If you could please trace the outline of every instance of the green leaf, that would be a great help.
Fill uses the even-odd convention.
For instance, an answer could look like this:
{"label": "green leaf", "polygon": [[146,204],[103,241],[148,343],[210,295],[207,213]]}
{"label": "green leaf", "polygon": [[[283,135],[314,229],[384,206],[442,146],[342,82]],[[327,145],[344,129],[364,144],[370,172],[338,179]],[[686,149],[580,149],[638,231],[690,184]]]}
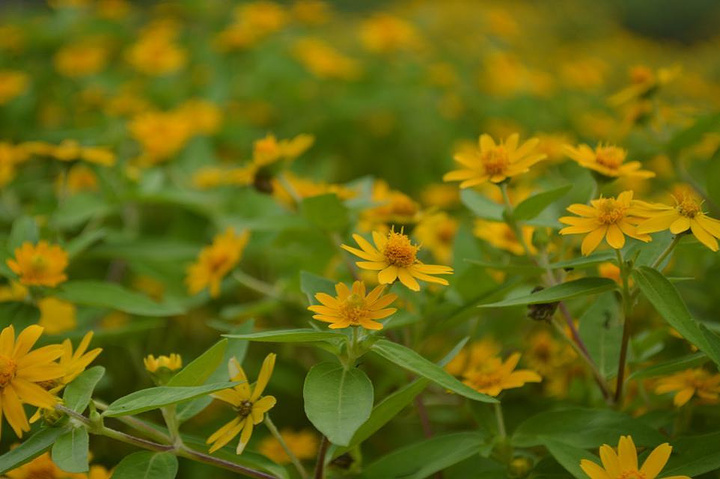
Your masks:
{"label": "green leaf", "polygon": [[441,367],[431,362],[412,350],[401,345],[387,340],[382,339],[375,342],[370,349],[387,360],[405,369],[430,380],[449,390],[461,395],[467,398],[483,402],[497,402],[496,399],[475,390],[464,384],[448,373]]}
{"label": "green leaf", "polygon": [[112,475],[113,479],[174,479],[178,470],[178,460],[172,453],[158,453],[147,451],[137,452],[125,457],[117,466]]}
{"label": "green leaf", "polygon": [[471,189],[464,189],[460,191],[460,198],[463,204],[477,216],[481,218],[496,221],[504,221],[503,216],[504,206],[494,202],[478,192]]}
{"label": "green leaf", "polygon": [[20,247],[23,243],[28,242],[35,244],[39,241],[39,233],[37,224],[34,218],[27,216],[21,216],[13,222],[10,233],[8,238],[7,249],[10,254],[14,254],[14,250]]}
{"label": "green leaf", "polygon": [[579,334],[586,346],[590,355],[597,365],[604,377],[612,377],[617,374],[622,334],[621,313],[619,305],[614,293],[608,292],[600,295],[597,299],[579,319]]}
{"label": "green leaf", "polygon": [[49,450],[57,439],[59,437],[69,430],[65,427],[45,427],[40,430],[22,442],[16,447],[3,454],[0,458],[0,474],[3,474],[28,462]]}
{"label": "green leaf", "polygon": [[69,196],[59,205],[50,218],[50,223],[53,227],[61,229],[69,229],[80,225],[94,218],[101,218],[109,213],[111,209],[107,204],[102,201],[102,198],[95,194],[84,193]]}
{"label": "green leaf", "polygon": [[175,387],[186,386],[198,386],[203,384],[218,367],[223,359],[227,348],[228,343],[228,339],[222,339],[177,373],[168,381],[167,386]]}
{"label": "green leaf", "polygon": [[629,376],[628,380],[636,380],[668,375],[673,373],[700,366],[710,360],[704,352],[698,352],[693,354],[665,361],[634,372]]}
{"label": "green leaf", "polygon": [[510,261],[506,263],[496,263],[473,259],[465,259],[464,261],[483,268],[511,272],[515,274],[530,275],[536,275],[545,271],[546,270],[528,262],[524,263],[515,261],[514,262]]}
{"label": "green leaf", "polygon": [[12,324],[17,330],[21,330],[28,326],[35,324],[39,321],[41,314],[39,310],[35,305],[18,301],[10,301],[6,302],[0,302],[0,327],[4,328]]}
{"label": "green leaf", "polygon": [[269,331],[247,334],[232,334],[224,335],[224,337],[243,340],[259,342],[286,343],[327,341],[332,342],[346,342],[348,337],[343,334],[326,331],[319,331],[312,329],[296,329],[292,330],[287,330]]}
{"label": "green leaf", "polygon": [[154,316],[158,317],[171,316],[182,314],[185,310],[180,306],[167,303],[158,303],[143,294],[128,290],[116,284],[96,281],[70,281],[62,284],[56,297],[77,304],[119,310],[128,313],[143,316]]}
{"label": "green leaf", "polygon": [[606,262],[616,260],[616,255],[614,251],[600,251],[587,256],[582,256],[568,260],[556,262],[549,265],[550,269],[566,269],[585,268]]}
{"label": "green leaf", "polygon": [[300,205],[300,209],[304,217],[314,226],[324,231],[343,231],[349,224],[348,210],[338,197],[333,193],[310,197],[303,199]]}
{"label": "green leaf", "polygon": [[633,270],[632,275],[641,291],[662,317],[686,339],[696,346],[710,357],[716,364],[720,365],[720,336],[710,331],[692,317],[675,286],[658,271],[645,266]]}
{"label": "green leaf", "polygon": [[314,295],[319,292],[323,292],[334,296],[336,295],[335,284],[333,281],[306,271],[301,271],[300,275],[301,287],[301,291],[307,295],[310,304],[319,304]]}
{"label": "green leaf", "polygon": [[567,194],[573,187],[573,185],[564,185],[564,186],[536,194],[524,200],[515,207],[513,214],[514,218],[519,221],[524,221],[532,219],[536,217],[550,205]]}
{"label": "green leaf", "polygon": [[668,142],[665,149],[671,154],[675,154],[681,150],[699,142],[704,134],[710,131],[716,130],[720,125],[720,113],[715,113],[698,118],[694,124],[687,128],[682,130],[674,135]]}
{"label": "green leaf", "polygon": [[362,477],[367,478],[387,478],[424,479],[435,473],[462,461],[478,453],[483,441],[483,437],[477,433],[463,432],[434,437],[399,449],[377,460],[365,468]]}
{"label": "green leaf", "polygon": [[607,278],[593,277],[579,279],[556,285],[528,295],[514,298],[509,298],[499,302],[479,305],[480,308],[501,307],[505,307],[534,304],[551,303],[578,297],[602,293],[616,288],[616,283],[612,280]]}
{"label": "green leaf", "polygon": [[544,444],[552,456],[569,472],[577,479],[587,479],[587,475],[580,469],[580,464],[583,459],[589,460],[599,464],[600,462],[598,458],[586,450],[549,438],[544,438]]}
{"label": "green leaf", "polygon": [[551,435],[552,439],[581,448],[595,448],[605,444],[616,444],[620,434],[631,435],[638,445],[652,445],[664,442],[662,435],[642,421],[616,411],[600,409],[577,408],[560,410],[545,411],[528,419],[518,427],[512,437],[512,443],[518,447],[533,447],[543,445],[547,436]]}
{"label": "green leaf", "polygon": [[84,412],[91,399],[94,389],[105,373],[105,367],[97,366],[88,369],[75,378],[65,389],[63,399],[65,406],[79,413]]}
{"label": "green leaf", "polygon": [[60,469],[66,472],[73,473],[80,473],[89,471],[88,457],[89,443],[89,438],[87,430],[83,427],[78,427],[70,430],[58,437],[52,448],[52,459]]}
{"label": "green leaf", "polygon": [[92,245],[102,239],[107,235],[107,231],[101,229],[89,231],[78,236],[66,244],[65,249],[71,259],[84,251]]}
{"label": "green leaf", "polygon": [[145,389],[134,392],[117,400],[110,404],[108,408],[103,414],[104,416],[113,417],[135,414],[200,397],[222,390],[230,388],[239,383],[237,382],[225,382],[193,387],[173,387],[163,386]]}
{"label": "green leaf", "polygon": [[373,387],[371,381],[364,372],[357,368],[346,369],[340,364],[325,362],[313,367],[306,376],[303,391],[305,413],[314,426],[334,444],[345,446],[349,444],[356,430],[369,418],[373,404]]}
{"label": "green leaf", "polygon": [[720,441],[720,432],[697,436],[683,437],[672,440],[673,453],[662,473],[662,477],[668,477],[678,475],[685,475],[691,477],[698,477],[703,474],[720,469],[720,451],[717,446]]}

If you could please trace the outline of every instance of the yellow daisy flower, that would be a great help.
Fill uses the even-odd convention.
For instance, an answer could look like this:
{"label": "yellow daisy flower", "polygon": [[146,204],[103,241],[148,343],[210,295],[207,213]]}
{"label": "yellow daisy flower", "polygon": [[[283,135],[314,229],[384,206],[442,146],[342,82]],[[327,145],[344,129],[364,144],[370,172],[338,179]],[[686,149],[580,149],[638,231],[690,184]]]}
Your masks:
{"label": "yellow daisy flower", "polygon": [[676,407],[680,407],[686,404],[694,395],[707,404],[717,404],[720,397],[720,374],[712,374],[701,368],[696,369],[688,369],[665,377],[658,380],[655,390],[656,394],[663,394],[671,392],[676,392],[673,402]]}
{"label": "yellow daisy flower", "polygon": [[684,188],[677,191],[675,196],[676,206],[670,206],[659,204],[642,203],[649,218],[638,225],[637,231],[643,234],[656,232],[669,229],[671,233],[676,235],[690,230],[699,241],[713,251],[718,251],[718,240],[720,236],[720,221],[708,216],[703,212],[701,200],[688,188]]}
{"label": "yellow daisy flower", "polygon": [[212,244],[201,251],[197,261],[188,268],[186,282],[190,293],[195,294],[208,287],[211,295],[214,298],[219,296],[221,281],[240,261],[244,249],[249,239],[249,232],[245,231],[238,235],[232,228],[228,228],[225,232],[216,236]]}
{"label": "yellow daisy flower", "polygon": [[589,255],[596,249],[604,238],[613,249],[621,249],[625,244],[625,235],[646,242],[651,240],[650,235],[638,233],[637,224],[643,219],[644,215],[638,206],[638,202],[633,201],[633,191],[625,191],[616,198],[611,197],[592,200],[590,206],[582,204],[573,204],[566,209],[571,212],[581,217],[561,217],[559,221],[570,226],[561,229],[559,234],[587,234],[582,243],[582,255]]}
{"label": "yellow daisy flower", "polygon": [[484,363],[475,365],[463,373],[464,383],[479,392],[493,396],[498,396],[503,390],[522,387],[525,384],[531,382],[541,382],[543,378],[536,372],[528,369],[520,370],[515,370],[521,356],[521,353],[515,353],[503,362],[499,357],[491,357]]}
{"label": "yellow daisy flower", "polygon": [[407,287],[414,291],[420,291],[420,286],[416,279],[424,281],[445,285],[449,284],[447,280],[431,276],[439,274],[453,274],[453,269],[447,266],[437,265],[427,265],[417,260],[417,253],[420,247],[412,243],[406,235],[392,231],[385,235],[373,230],[374,246],[360,235],[353,233],[353,237],[361,249],[340,245],[343,249],[365,260],[356,263],[360,268],[369,270],[378,271],[378,280],[380,284],[391,284],[398,279]]}
{"label": "yellow daisy flower", "polygon": [[240,381],[241,383],[231,388],[212,394],[213,397],[228,403],[234,407],[237,417],[212,434],[207,440],[207,444],[212,444],[209,452],[213,453],[224,446],[240,433],[240,439],[235,453],[241,454],[249,441],[253,431],[254,425],[260,424],[264,419],[264,414],[277,404],[274,396],[262,396],[262,393],[267,385],[272,374],[276,358],[276,354],[272,353],[265,358],[255,385],[251,387],[243,370],[236,358],[232,358],[229,362],[229,372],[231,381]]}
{"label": "yellow daisy flower", "polygon": [[641,169],[642,165],[639,161],[634,161],[626,162],[627,151],[621,148],[614,146],[598,144],[594,150],[588,144],[582,144],[577,147],[565,145],[564,149],[564,153],[583,167],[597,172],[606,177],[615,178],[651,178],[655,176],[654,172]]}
{"label": "yellow daisy flower", "polygon": [[15,249],[15,258],[7,260],[7,264],[14,273],[18,274],[20,283],[27,286],[45,286],[54,287],[68,279],[64,271],[68,264],[68,255],[59,245],[51,245],[45,241],[41,241],[36,245],[26,241],[20,247]]}
{"label": "yellow daisy flower", "polygon": [[338,283],[335,287],[338,296],[333,297],[325,293],[318,293],[314,296],[321,304],[308,307],[310,311],[317,313],[313,318],[330,323],[329,329],[339,329],[354,326],[360,326],[366,329],[375,330],[383,329],[383,325],[375,320],[386,318],[396,312],[395,308],[385,308],[397,299],[397,295],[393,294],[382,295],[385,286],[377,286],[367,295],[365,284],[361,281],[355,281],[352,286],[352,290],[343,283]]}
{"label": "yellow daisy flower", "polygon": [[65,374],[65,369],[54,361],[63,354],[62,347],[55,345],[46,346],[30,351],[43,332],[43,328],[34,324],[26,328],[16,337],[13,325],[3,329],[0,335],[0,420],[4,416],[17,436],[22,437],[23,432],[29,431],[30,427],[22,403],[44,408],[53,408],[58,399],[43,387],[43,383],[57,380]]}
{"label": "yellow daisy flower", "polygon": [[546,158],[545,154],[534,152],[539,144],[539,140],[535,138],[526,141],[519,147],[519,134],[515,133],[511,135],[503,142],[496,144],[490,135],[484,134],[480,136],[478,148],[457,153],[454,158],[463,168],[449,172],[443,177],[443,181],[461,181],[460,188],[466,188],[488,182],[499,183],[509,178],[528,171],[530,167]]}
{"label": "yellow daisy flower", "polygon": [[[670,456],[672,448],[668,443],[664,443],[653,450],[644,462],[641,468],[638,468],[638,462],[637,451],[631,436],[620,436],[617,453],[610,445],[603,445],[600,449],[601,466],[591,461],[583,459],[580,466],[590,479],[658,479],[658,475],[664,467]],[[671,476],[663,479],[692,479],[687,476]]]}

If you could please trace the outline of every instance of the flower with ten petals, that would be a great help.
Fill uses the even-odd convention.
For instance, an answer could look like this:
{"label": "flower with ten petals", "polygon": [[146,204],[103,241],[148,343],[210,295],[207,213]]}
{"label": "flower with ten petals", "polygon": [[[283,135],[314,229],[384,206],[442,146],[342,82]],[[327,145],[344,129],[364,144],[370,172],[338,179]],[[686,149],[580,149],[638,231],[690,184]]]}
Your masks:
{"label": "flower with ten petals", "polygon": [[25,241],[20,247],[15,249],[15,257],[7,260],[7,264],[14,273],[18,274],[20,283],[27,286],[45,286],[54,287],[68,279],[64,271],[68,264],[68,255],[59,245],[51,245],[46,241],[41,241],[36,245]]}
{"label": "flower with ten petals", "polygon": [[394,294],[381,295],[386,287],[380,284],[367,295],[365,284],[361,281],[355,281],[350,289],[343,283],[338,283],[335,287],[338,296],[333,297],[325,293],[318,293],[314,296],[322,305],[313,305],[307,308],[316,313],[313,318],[330,323],[329,329],[339,329],[354,326],[360,326],[366,329],[375,330],[381,330],[383,325],[375,320],[386,318],[395,313],[396,308],[387,308],[398,296]]}

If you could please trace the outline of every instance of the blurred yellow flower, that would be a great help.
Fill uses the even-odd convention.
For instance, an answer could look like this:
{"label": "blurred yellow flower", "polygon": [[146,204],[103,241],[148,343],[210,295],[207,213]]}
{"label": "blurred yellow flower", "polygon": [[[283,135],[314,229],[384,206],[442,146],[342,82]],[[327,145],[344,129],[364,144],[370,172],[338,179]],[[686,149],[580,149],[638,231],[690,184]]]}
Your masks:
{"label": "blurred yellow flower", "polygon": [[[617,453],[611,446],[606,444],[600,447],[601,466],[589,460],[583,459],[580,464],[581,469],[587,474],[590,479],[656,479],[669,459],[672,448],[667,442],[655,448],[645,460],[641,468],[638,467],[637,450],[631,436],[620,436]],[[672,476],[664,479],[692,479],[687,476]]]}
{"label": "blurred yellow flower", "polygon": [[236,358],[231,359],[228,367],[231,381],[240,381],[240,384],[228,389],[212,394],[214,398],[221,400],[233,406],[237,417],[212,434],[207,440],[207,444],[212,444],[209,453],[213,453],[224,446],[240,433],[240,439],[236,450],[236,454],[242,454],[251,437],[254,426],[260,424],[264,419],[265,414],[277,403],[274,396],[261,396],[272,374],[276,358],[276,354],[272,353],[265,358],[256,383],[252,388],[243,370]]}
{"label": "blurred yellow flower", "polygon": [[420,218],[420,205],[408,195],[399,191],[391,189],[387,182],[383,180],[376,180],[373,184],[371,199],[377,205],[363,210],[359,222],[359,229],[363,231],[379,230],[384,233],[388,231],[394,226],[404,227],[416,224]]}
{"label": "blurred yellow flower", "polygon": [[365,285],[362,281],[355,281],[350,289],[343,283],[337,283],[335,287],[338,296],[333,297],[325,293],[318,293],[314,296],[322,305],[309,305],[308,310],[317,313],[312,318],[330,323],[329,329],[340,329],[352,326],[359,326],[371,330],[381,330],[384,326],[376,320],[385,318],[395,313],[396,308],[386,308],[397,299],[397,295],[393,294],[382,295],[385,285],[376,286],[368,295]]}
{"label": "blurred yellow flower", "polygon": [[151,373],[155,373],[162,369],[166,369],[170,371],[176,371],[182,368],[182,357],[178,354],[173,353],[169,355],[161,355],[156,358],[154,355],[149,355],[143,359],[143,362],[146,370]]}
{"label": "blurred yellow flower", "polygon": [[616,198],[611,197],[592,200],[590,206],[582,204],[574,204],[568,207],[568,211],[579,216],[561,217],[559,222],[570,225],[560,230],[560,234],[586,234],[582,244],[582,255],[588,255],[594,251],[604,238],[613,249],[620,250],[625,244],[625,236],[647,242],[651,240],[650,236],[637,230],[637,225],[646,216],[639,207],[638,202],[633,199],[633,191],[625,191]]}
{"label": "blurred yellow flower", "polygon": [[296,0],[291,7],[291,13],[294,19],[302,23],[315,26],[327,23],[332,19],[333,13],[330,6],[327,2],[320,0]]}
{"label": "blurred yellow flower", "polygon": [[485,338],[479,341],[476,341],[464,348],[449,362],[445,368],[449,373],[455,376],[461,376],[464,371],[474,369],[481,366],[492,358],[500,354],[502,347],[497,341],[491,338]]}
{"label": "blurred yellow flower", "polygon": [[46,241],[41,241],[35,245],[27,241],[14,250],[14,258],[7,259],[7,264],[13,272],[19,275],[20,283],[27,286],[45,286],[54,287],[68,279],[64,271],[68,264],[68,255],[59,245],[51,245]]}
{"label": "blurred yellow flower", "polygon": [[637,161],[625,162],[627,151],[623,149],[614,146],[598,144],[594,150],[586,144],[582,144],[577,147],[565,145],[564,153],[583,167],[597,172],[606,177],[613,178],[623,177],[646,178],[651,178],[655,176],[654,172],[646,170],[642,170],[642,164]]}
{"label": "blurred yellow flower", "polygon": [[294,43],[292,47],[292,52],[295,59],[302,64],[304,68],[317,77],[323,79],[331,79],[352,80],[357,78],[361,72],[360,64],[355,60],[345,55],[331,45],[317,38],[301,38]]}
{"label": "blurred yellow flower", "polygon": [[83,165],[74,165],[69,169],[65,178],[65,185],[62,185],[62,177],[58,178],[60,181],[58,186],[61,193],[64,186],[70,194],[73,194],[85,191],[99,191],[98,179],[93,170]]}
{"label": "blurred yellow flower", "polygon": [[156,112],[142,113],[133,118],[128,125],[130,136],[141,144],[143,152],[143,157],[150,165],[166,161],[179,152],[189,140],[192,134],[192,125],[187,116],[174,112]]}
{"label": "blurred yellow flower", "polygon": [[57,71],[62,75],[71,78],[78,78],[97,74],[105,68],[108,54],[107,49],[102,45],[98,39],[85,39],[85,40],[65,46],[58,51],[54,57],[54,64]]}
{"label": "blurred yellow flower", "polygon": [[632,101],[647,98],[658,90],[657,89],[667,84],[677,77],[681,73],[681,68],[677,66],[666,68],[662,68],[656,71],[644,65],[639,65],[632,68],[629,73],[631,85],[610,97],[608,102],[612,105],[618,106]]}
{"label": "blurred yellow flower", "polygon": [[489,358],[486,362],[472,365],[470,368],[463,372],[464,383],[479,392],[493,396],[497,396],[504,390],[522,387],[527,383],[534,382],[541,382],[542,379],[538,373],[529,369],[516,370],[517,365],[521,356],[521,353],[514,353],[507,359],[503,361],[498,357]]}
{"label": "blurred yellow flower", "polygon": [[219,107],[215,104],[209,101],[201,99],[191,99],[182,103],[176,110],[179,115],[183,115],[193,131],[199,134],[206,135],[211,135],[216,133],[220,128],[222,121],[222,113]]}
{"label": "blurred yellow flower", "polygon": [[413,230],[413,235],[423,247],[430,251],[435,259],[441,263],[446,264],[450,264],[452,260],[452,252],[455,238],[459,225],[458,221],[444,212],[438,212],[423,216]]}
{"label": "blurred yellow flower", "polygon": [[0,105],[4,105],[10,101],[23,93],[27,90],[29,83],[29,76],[23,72],[7,70],[0,70]]}
{"label": "blurred yellow flower", "polygon": [[[7,472],[7,478],[13,479],[86,479],[88,475],[79,473],[68,473],[59,468],[51,458],[50,452],[45,452],[31,461],[24,464],[12,470]],[[94,477],[91,479],[99,479]]]}
{"label": "blurred yellow flower", "polygon": [[[301,460],[313,459],[316,456],[319,445],[319,440],[316,434],[310,430],[296,431],[289,429],[282,429],[280,432],[281,437],[294,456]],[[258,447],[259,452],[273,461],[279,464],[290,464],[291,460],[278,440],[272,436],[268,436],[261,441]]]}
{"label": "blurred yellow flower", "polygon": [[17,166],[27,160],[28,154],[27,150],[21,145],[15,146],[8,142],[0,142],[0,187],[4,186],[10,182],[15,178]]}
{"label": "blurred yellow flower", "polygon": [[673,402],[676,407],[681,407],[688,403],[693,397],[697,397],[701,403],[708,404],[718,404],[720,397],[720,374],[713,374],[701,368],[689,369],[658,379],[655,388],[655,394],[663,394],[671,392],[675,393]]}
{"label": "blurred yellow flower", "polygon": [[498,144],[487,134],[482,134],[479,140],[479,147],[469,151],[464,151],[456,154],[453,159],[465,168],[446,173],[443,181],[461,181],[460,188],[466,188],[488,182],[499,183],[509,178],[528,171],[530,167],[546,158],[545,154],[533,153],[540,141],[536,138],[528,140],[518,147],[519,141],[519,134],[511,134],[505,141]]}
{"label": "blurred yellow flower", "polygon": [[419,34],[413,24],[399,17],[384,13],[377,13],[362,23],[360,27],[360,38],[363,45],[366,49],[372,52],[384,53],[417,48],[421,43]]}
{"label": "blurred yellow flower", "polygon": [[[526,254],[524,247],[518,239],[513,229],[506,223],[480,219],[476,219],[474,224],[473,233],[475,236],[486,241],[495,247],[512,253],[516,255],[521,256]],[[524,242],[528,247],[531,254],[536,254],[537,250],[532,244],[532,240],[534,228],[530,226],[523,225],[521,228]]]}
{"label": "blurred yellow flower", "polygon": [[244,249],[249,239],[249,232],[245,231],[236,235],[234,228],[228,228],[224,233],[216,235],[212,244],[201,251],[197,261],[188,268],[186,282],[190,293],[195,294],[206,288],[209,288],[210,295],[214,298],[219,296],[221,281],[240,261]]}
{"label": "blurred yellow flower", "polygon": [[138,71],[145,74],[153,76],[160,76],[170,74],[176,72],[185,66],[187,59],[187,53],[176,43],[172,37],[164,32],[150,32],[143,35],[133,44],[129,47],[125,53],[126,59],[130,65]]}
{"label": "blurred yellow flower", "polygon": [[453,274],[453,269],[447,266],[423,264],[417,257],[417,253],[420,247],[412,243],[409,237],[403,234],[392,231],[385,235],[373,230],[374,246],[364,238],[356,233],[353,237],[361,249],[340,245],[343,249],[365,260],[356,263],[360,268],[374,271],[378,271],[378,280],[380,284],[391,284],[398,280],[412,291],[420,291],[418,280],[445,285],[449,284],[447,280],[433,276],[438,275]]}
{"label": "blurred yellow flower", "polygon": [[76,312],[77,308],[70,302],[51,297],[47,297],[39,300],[37,304],[41,314],[38,324],[44,328],[45,333],[53,335],[63,333],[75,329],[77,325],[76,318]]}

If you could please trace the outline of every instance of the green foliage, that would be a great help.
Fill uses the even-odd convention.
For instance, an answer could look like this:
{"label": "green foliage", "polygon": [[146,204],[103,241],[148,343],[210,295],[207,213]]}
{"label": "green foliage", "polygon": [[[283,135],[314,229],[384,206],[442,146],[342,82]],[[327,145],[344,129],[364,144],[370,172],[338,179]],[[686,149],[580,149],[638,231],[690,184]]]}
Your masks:
{"label": "green foliage", "polygon": [[157,453],[142,451],[144,452],[137,452],[125,457],[118,465],[112,474],[115,479],[174,479],[178,470],[178,460],[172,453]]}
{"label": "green foliage", "polygon": [[88,461],[89,439],[88,431],[82,427],[74,427],[58,437],[52,447],[52,460],[64,471],[72,473],[78,473],[87,472],[89,469]]}
{"label": "green foliage", "polygon": [[136,414],[193,399],[210,394],[214,392],[229,388],[239,383],[236,382],[227,382],[191,387],[175,387],[163,386],[145,389],[134,392],[111,403],[103,414],[104,416],[111,417],[123,416]]}
{"label": "green foliage", "polygon": [[116,284],[93,281],[69,281],[62,285],[57,297],[77,304],[104,308],[115,309],[129,313],[144,316],[172,316],[183,313],[183,307],[167,303],[157,303],[143,294],[128,290]]}
{"label": "green foliage", "polygon": [[621,346],[622,330],[620,307],[614,293],[608,292],[600,295],[597,299],[579,319],[579,334],[602,374],[606,377],[613,377],[617,372]]}
{"label": "green foliage", "polygon": [[69,431],[67,427],[44,427],[26,439],[19,445],[0,456],[0,474],[3,474],[28,462],[50,449],[58,438]]}
{"label": "green foliage", "polygon": [[326,231],[341,231],[347,228],[349,222],[348,211],[345,206],[335,194],[326,194],[303,199],[300,208],[303,215],[313,226]]}
{"label": "green foliage", "polygon": [[514,219],[520,221],[525,221],[533,219],[536,217],[552,204],[566,195],[573,187],[572,185],[566,185],[536,194],[519,203],[515,208],[513,214]]}
{"label": "green foliage", "polygon": [[96,366],[86,370],[71,382],[65,389],[63,397],[64,405],[75,412],[80,413],[84,412],[91,400],[92,395],[97,384],[103,377],[106,369],[100,366]]}
{"label": "green foliage", "polygon": [[587,277],[552,286],[531,294],[508,299],[498,302],[480,305],[481,308],[502,307],[536,304],[550,303],[585,296],[602,293],[616,288],[616,283],[612,280],[606,278],[592,277]]}
{"label": "green foliage", "polygon": [[167,386],[176,387],[188,387],[199,386],[205,383],[210,376],[220,365],[225,356],[228,343],[228,339],[223,339],[217,343],[189,364],[179,371],[168,381]]}

